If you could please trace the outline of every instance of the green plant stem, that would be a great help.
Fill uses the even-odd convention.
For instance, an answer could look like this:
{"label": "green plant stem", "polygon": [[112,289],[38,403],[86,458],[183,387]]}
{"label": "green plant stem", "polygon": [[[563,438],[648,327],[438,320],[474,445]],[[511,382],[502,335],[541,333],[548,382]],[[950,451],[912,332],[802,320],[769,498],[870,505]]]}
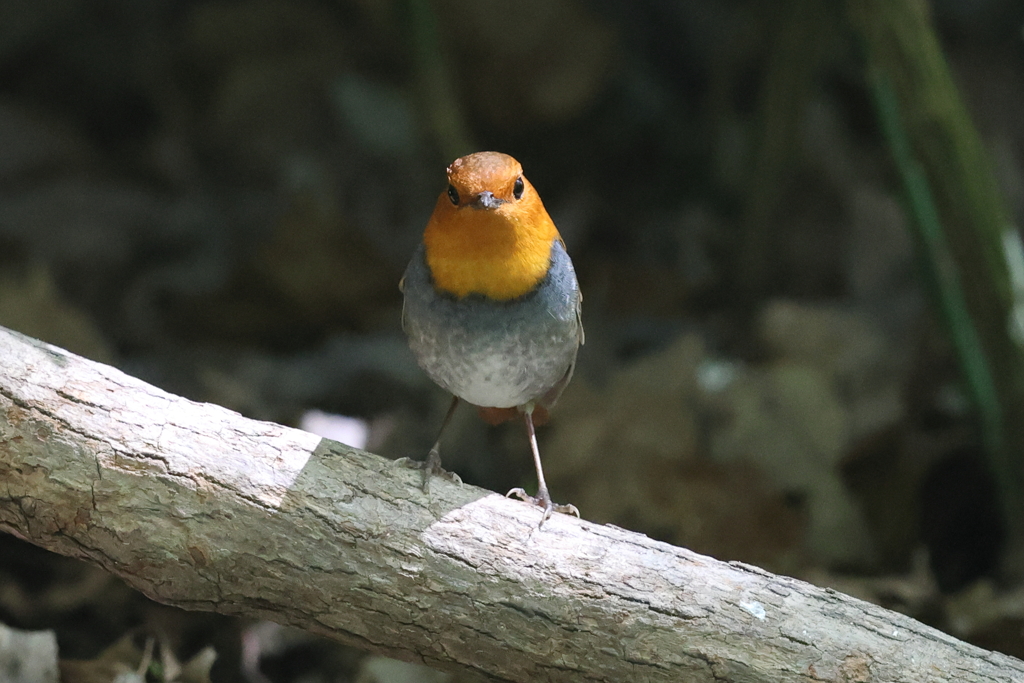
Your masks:
{"label": "green plant stem", "polygon": [[1011,229],[988,156],[950,73],[929,16],[927,3],[917,0],[848,0],[849,15],[863,42],[867,58],[868,81],[874,95],[877,112],[906,192],[914,230],[937,304],[951,336],[970,395],[977,411],[991,470],[997,478],[1012,542],[1020,547],[1024,536],[1024,503],[1021,458],[1024,448],[1024,353],[1011,332],[1015,303],[1006,253],[1006,230]]}
{"label": "green plant stem", "polygon": [[436,9],[432,0],[406,0],[406,10],[411,37],[412,51],[417,88],[430,131],[445,159],[451,160],[474,151],[471,136],[442,49]]}

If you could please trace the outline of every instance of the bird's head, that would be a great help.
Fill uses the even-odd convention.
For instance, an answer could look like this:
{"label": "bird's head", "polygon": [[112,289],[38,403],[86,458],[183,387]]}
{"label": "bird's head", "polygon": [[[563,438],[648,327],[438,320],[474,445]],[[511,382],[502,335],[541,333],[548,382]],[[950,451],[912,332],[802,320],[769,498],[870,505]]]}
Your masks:
{"label": "bird's head", "polygon": [[449,183],[445,196],[455,210],[470,208],[480,210],[498,210],[505,206],[507,212],[523,211],[517,204],[529,205],[536,194],[532,187],[527,191],[528,182],[523,175],[521,164],[510,156],[495,152],[481,152],[456,159],[446,170]]}
{"label": "bird's head", "polygon": [[479,152],[456,159],[447,169],[448,186],[439,197],[424,234],[427,261],[436,287],[460,297],[476,293],[498,300],[508,300],[525,294],[537,285],[547,273],[552,243],[560,237],[536,191],[523,174],[521,164],[510,156],[496,152]]}

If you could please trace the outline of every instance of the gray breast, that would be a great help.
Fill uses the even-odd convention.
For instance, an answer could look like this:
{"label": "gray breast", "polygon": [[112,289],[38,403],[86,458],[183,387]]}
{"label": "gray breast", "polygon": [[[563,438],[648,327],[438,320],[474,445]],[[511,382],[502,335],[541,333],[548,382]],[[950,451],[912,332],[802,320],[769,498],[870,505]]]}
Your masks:
{"label": "gray breast", "polygon": [[[474,405],[503,408],[519,406],[539,398],[567,378],[575,360],[581,334],[578,315],[580,302],[579,289],[571,261],[560,242],[555,241],[551,253],[551,266],[547,275],[535,289],[523,296],[507,302],[495,302],[478,295],[471,295],[460,299],[434,290],[422,245],[416,251],[405,273],[404,282],[405,300],[403,322],[412,349],[420,365],[437,384]],[[547,404],[553,403],[556,395],[547,397]]]}

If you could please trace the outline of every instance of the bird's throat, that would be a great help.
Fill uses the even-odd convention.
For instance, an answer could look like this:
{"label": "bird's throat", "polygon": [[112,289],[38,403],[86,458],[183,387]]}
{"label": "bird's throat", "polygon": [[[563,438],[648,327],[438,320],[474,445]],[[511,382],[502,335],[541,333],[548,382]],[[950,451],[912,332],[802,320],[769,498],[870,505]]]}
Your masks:
{"label": "bird's throat", "polygon": [[498,301],[515,299],[533,290],[546,276],[550,264],[552,244],[560,237],[547,215],[538,221],[518,221],[494,212],[466,208],[439,224],[432,220],[424,234],[426,259],[435,287],[460,298],[473,294],[479,294]]}

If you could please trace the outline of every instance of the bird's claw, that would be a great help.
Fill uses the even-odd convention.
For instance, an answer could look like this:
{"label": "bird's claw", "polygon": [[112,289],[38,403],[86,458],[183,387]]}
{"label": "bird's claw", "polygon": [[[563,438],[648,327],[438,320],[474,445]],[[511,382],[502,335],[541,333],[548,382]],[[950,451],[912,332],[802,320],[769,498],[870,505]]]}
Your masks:
{"label": "bird's claw", "polygon": [[423,480],[421,486],[423,493],[430,493],[430,481],[433,476],[438,476],[458,485],[463,483],[458,474],[445,470],[441,466],[441,461],[438,449],[431,449],[426,460],[421,461],[413,460],[407,457],[403,457],[395,460],[395,464],[402,467],[422,470],[423,474]]}
{"label": "bird's claw", "polygon": [[522,488],[514,488],[506,493],[506,497],[516,498],[540,508],[543,510],[543,515],[538,526],[539,529],[554,511],[564,514],[572,515],[579,518],[580,514],[578,508],[571,504],[557,504],[553,503],[547,491],[543,490],[539,491],[537,496],[531,496]]}

